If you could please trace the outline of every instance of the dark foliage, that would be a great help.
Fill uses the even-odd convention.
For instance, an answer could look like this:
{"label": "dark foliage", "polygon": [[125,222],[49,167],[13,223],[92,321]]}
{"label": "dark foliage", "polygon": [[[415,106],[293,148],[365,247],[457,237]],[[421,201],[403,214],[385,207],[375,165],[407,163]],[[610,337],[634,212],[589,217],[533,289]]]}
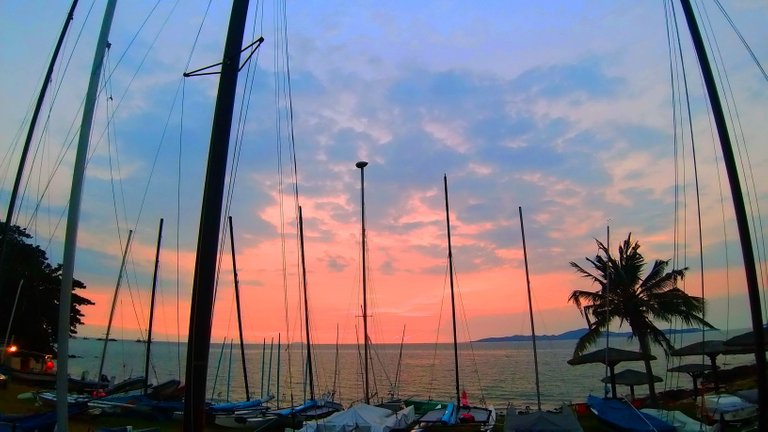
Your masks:
{"label": "dark foliage", "polygon": [[[51,266],[44,250],[31,243],[32,236],[23,229],[15,225],[10,227],[10,233],[4,254],[5,262],[0,263],[0,336],[5,336],[18,290],[19,295],[10,331],[11,340],[22,349],[44,353],[54,353],[58,334],[59,307],[62,276],[62,265]],[[70,335],[77,335],[77,327],[83,324],[81,306],[94,305],[92,301],[76,293],[76,289],[86,289],[85,283],[73,278],[72,301],[70,312]],[[0,230],[4,231],[4,224],[0,224]]]}
{"label": "dark foliage", "polygon": [[[613,255],[606,245],[596,239],[598,254],[593,258],[586,258],[592,267],[584,267],[574,262],[569,263],[578,273],[600,289],[596,291],[574,290],[569,298],[578,308],[587,321],[590,330],[578,340],[573,356],[581,355],[600,338],[614,319],[629,325],[632,338],[637,338],[642,353],[651,355],[651,343],[660,346],[667,355],[672,349],[671,342],[663,330],[656,326],[656,322],[674,323],[679,322],[687,326],[698,326],[709,329],[714,327],[703,318],[705,303],[703,298],[689,295],[677,286],[677,281],[684,279],[686,268],[668,270],[669,260],[655,260],[647,274],[643,277],[648,262],[639,251],[640,243],[632,240],[631,232],[619,246],[617,255]],[[651,399],[656,400],[650,361],[646,359],[645,363]]]}

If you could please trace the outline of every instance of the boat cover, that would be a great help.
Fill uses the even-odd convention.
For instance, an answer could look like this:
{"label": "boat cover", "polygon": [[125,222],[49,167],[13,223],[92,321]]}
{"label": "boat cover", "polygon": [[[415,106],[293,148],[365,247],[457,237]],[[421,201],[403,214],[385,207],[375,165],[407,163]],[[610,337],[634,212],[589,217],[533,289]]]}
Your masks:
{"label": "boat cover", "polygon": [[387,432],[393,429],[403,429],[409,426],[415,419],[415,412],[413,407],[408,407],[396,412],[387,409],[365,404],[357,404],[343,411],[338,412],[324,419],[306,422],[299,432],[348,432],[352,431],[365,432]]}
{"label": "boat cover", "polygon": [[504,426],[504,432],[583,432],[583,428],[580,425],[576,417],[569,407],[565,407],[560,411],[555,412],[549,411],[532,411],[521,414],[514,406],[510,406],[507,411]]}
{"label": "boat cover", "polygon": [[603,421],[620,430],[635,432],[675,432],[676,430],[674,426],[654,416],[638,411],[632,406],[622,399],[602,398],[588,394],[587,402],[594,413]]}
{"label": "boat cover", "polygon": [[703,406],[707,413],[715,419],[723,418],[727,421],[740,421],[748,419],[757,415],[757,405],[751,403],[737,396],[730,394],[712,394],[705,395],[702,399]]}
{"label": "boat cover", "polygon": [[[267,409],[264,404],[265,400],[258,399],[248,401],[228,402],[213,404],[207,407],[208,412],[214,414],[232,412],[239,410],[249,410],[262,407],[265,411]],[[267,401],[272,400],[271,396],[265,399]]]}
{"label": "boat cover", "polygon": [[652,415],[662,420],[675,426],[678,432],[712,432],[715,430],[714,426],[709,426],[689,417],[680,411],[672,411],[648,408],[640,410],[644,413]]}

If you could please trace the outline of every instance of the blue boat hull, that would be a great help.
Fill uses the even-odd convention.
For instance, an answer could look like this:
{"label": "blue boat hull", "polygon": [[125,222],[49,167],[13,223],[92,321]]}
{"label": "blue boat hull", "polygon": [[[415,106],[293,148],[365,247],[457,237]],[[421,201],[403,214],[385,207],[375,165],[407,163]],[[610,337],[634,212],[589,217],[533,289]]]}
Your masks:
{"label": "blue boat hull", "polygon": [[674,426],[658,418],[639,411],[622,399],[602,398],[591,395],[587,396],[587,403],[595,414],[604,422],[610,425],[617,430],[629,432],[675,432],[676,430]]}

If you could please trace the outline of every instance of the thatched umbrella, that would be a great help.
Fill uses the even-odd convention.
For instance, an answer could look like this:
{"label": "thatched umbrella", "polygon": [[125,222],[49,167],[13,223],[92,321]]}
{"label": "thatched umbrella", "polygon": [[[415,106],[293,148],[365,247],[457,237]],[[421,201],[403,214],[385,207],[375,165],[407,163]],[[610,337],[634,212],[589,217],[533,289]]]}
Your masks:
{"label": "thatched umbrella", "polygon": [[[754,331],[749,331],[749,332],[727,339],[724,343],[724,345],[729,346],[747,347],[754,352],[755,342]],[[766,341],[766,349],[768,349],[768,328],[764,327],[763,330],[764,337],[764,341]]]}
{"label": "thatched umbrella", "polygon": [[614,369],[617,364],[626,361],[641,361],[646,359],[651,360],[655,360],[656,356],[650,355],[647,357],[641,352],[618,349],[619,348],[605,348],[572,358],[566,362],[571,365],[576,365],[596,363],[601,363],[607,365],[610,371],[610,377],[612,396],[616,398],[616,383]]}
{"label": "thatched umbrella", "polygon": [[[615,380],[616,384],[626,385],[629,386],[631,398],[633,401],[635,398],[634,386],[639,385],[645,385],[649,384],[646,372],[629,369],[626,369],[615,374]],[[662,378],[655,375],[653,375],[653,382],[663,382]],[[605,377],[600,380],[604,383],[610,382],[610,377]]]}
{"label": "thatched umbrella", "polygon": [[716,357],[722,354],[748,354],[754,352],[752,348],[726,345],[723,340],[708,340],[694,343],[672,351],[671,356],[678,356],[705,355],[710,359],[710,361],[714,375],[715,386],[719,389],[719,377],[717,371]]}
{"label": "thatched umbrella", "polygon": [[[668,369],[669,372],[674,372],[685,373],[689,375],[693,380],[693,384],[694,398],[698,397],[698,389],[697,380],[703,376],[706,371],[713,370],[713,365],[701,364],[684,364]],[[714,366],[714,370],[716,370],[717,366]]]}

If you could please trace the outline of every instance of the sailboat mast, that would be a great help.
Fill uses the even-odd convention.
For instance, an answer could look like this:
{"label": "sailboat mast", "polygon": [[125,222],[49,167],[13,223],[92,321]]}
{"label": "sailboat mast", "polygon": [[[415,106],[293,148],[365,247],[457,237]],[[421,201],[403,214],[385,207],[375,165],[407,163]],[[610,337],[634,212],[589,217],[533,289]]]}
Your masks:
{"label": "sailboat mast", "polygon": [[310,392],[310,399],[315,400],[313,369],[309,321],[309,312],[307,294],[307,286],[306,269],[305,256],[304,241],[303,220],[302,207],[298,206],[299,226],[301,262],[302,276],[302,280],[304,295],[304,304],[306,348],[307,353],[306,357],[308,380]]}
{"label": "sailboat mast", "polygon": [[720,142],[725,166],[729,181],[741,246],[747,285],[755,347],[755,358],[757,370],[758,400],[759,411],[758,430],[768,430],[768,373],[766,369],[765,344],[759,288],[755,260],[747,214],[736,162],[725,117],[713,73],[708,58],[701,33],[698,26],[690,0],[680,0],[692,38],[704,80]]}
{"label": "sailboat mast", "polygon": [[[52,76],[56,62],[70,24],[73,19],[74,13],[78,0],[73,0],[56,44],[37,99],[31,118],[29,126],[21,154],[10,198],[6,217],[4,222],[5,226],[3,238],[0,244],[0,266],[4,266],[6,255],[6,249],[15,209],[16,202],[20,185],[23,175],[29,150],[36,126],[37,122]],[[0,267],[0,272],[5,271],[5,267]],[[0,294],[2,291],[2,286],[0,286]]]}
{"label": "sailboat mast", "polygon": [[214,111],[199,229],[190,311],[190,321],[187,350],[183,431],[203,431],[206,423],[205,407],[208,361],[210,345],[219,237],[228,152],[240,61],[243,35],[250,0],[233,1],[222,62],[216,102]]}
{"label": "sailboat mast", "polygon": [[395,375],[394,384],[392,391],[391,398],[396,398],[399,394],[399,381],[402,363],[402,359],[405,331],[406,327],[404,323],[402,334],[401,337],[401,341],[399,349],[398,361]]}
{"label": "sailboat mast", "polygon": [[[606,308],[610,311],[610,294],[611,270],[612,270],[610,258],[610,226],[609,223],[606,227],[606,248],[608,252],[606,259],[606,268],[605,272],[606,276],[606,282],[603,295],[604,294],[606,301]],[[615,375],[609,371],[610,325],[610,320],[606,324],[606,329],[605,333],[606,337],[605,364],[604,376],[610,377],[611,394],[615,397],[617,393]],[[604,388],[604,396],[607,397],[608,391]]]}
{"label": "sailboat mast", "polygon": [[94,114],[98,87],[116,4],[116,0],[109,0],[105,8],[105,12],[97,42],[85,100],[71,186],[65,237],[60,295],[57,349],[56,403],[57,427],[59,432],[68,432],[68,367],[71,300],[76,247],[86,159]]}
{"label": "sailboat mast", "polygon": [[228,216],[231,253],[233,268],[233,273],[235,294],[238,326],[241,358],[246,396],[246,400],[250,402],[250,394],[247,370],[246,365],[244,342],[242,323],[241,309],[239,287],[239,280],[237,270],[235,249],[232,217]]}
{"label": "sailboat mast", "polygon": [[356,167],[360,169],[361,177],[361,222],[362,274],[363,304],[364,350],[364,402],[370,405],[369,378],[369,362],[368,345],[369,339],[368,335],[367,291],[366,262],[366,240],[365,217],[364,169],[369,163],[365,161],[360,161],[356,163]]}
{"label": "sailboat mast", "polygon": [[106,356],[106,349],[110,339],[111,329],[118,297],[127,257],[128,252],[131,244],[133,231],[129,229],[128,237],[122,258],[117,280],[114,292],[107,326],[104,338],[104,341],[97,378],[99,381],[102,375]]}
{"label": "sailboat mast", "polygon": [[535,379],[538,411],[541,411],[541,399],[537,351],[536,340],[532,302],[528,262],[526,241],[523,218],[522,207],[519,207],[519,212],[524,258],[527,291],[531,331],[533,350],[534,359]]}
{"label": "sailboat mast", "polygon": [[457,407],[461,406],[460,393],[459,366],[457,338],[456,311],[454,293],[454,277],[452,253],[450,222],[449,209],[448,192],[447,175],[444,174],[445,207],[446,215],[447,238],[448,244],[449,276],[450,281],[451,297],[452,321],[453,339],[455,374],[455,387]]}
{"label": "sailboat mast", "polygon": [[161,218],[159,224],[158,235],[156,247],[156,252],[153,276],[149,314],[149,319],[147,332],[146,349],[144,373],[144,377],[143,394],[146,395],[148,391],[149,377],[149,370],[151,355],[152,333],[154,316],[156,293],[161,245],[164,218]]}

